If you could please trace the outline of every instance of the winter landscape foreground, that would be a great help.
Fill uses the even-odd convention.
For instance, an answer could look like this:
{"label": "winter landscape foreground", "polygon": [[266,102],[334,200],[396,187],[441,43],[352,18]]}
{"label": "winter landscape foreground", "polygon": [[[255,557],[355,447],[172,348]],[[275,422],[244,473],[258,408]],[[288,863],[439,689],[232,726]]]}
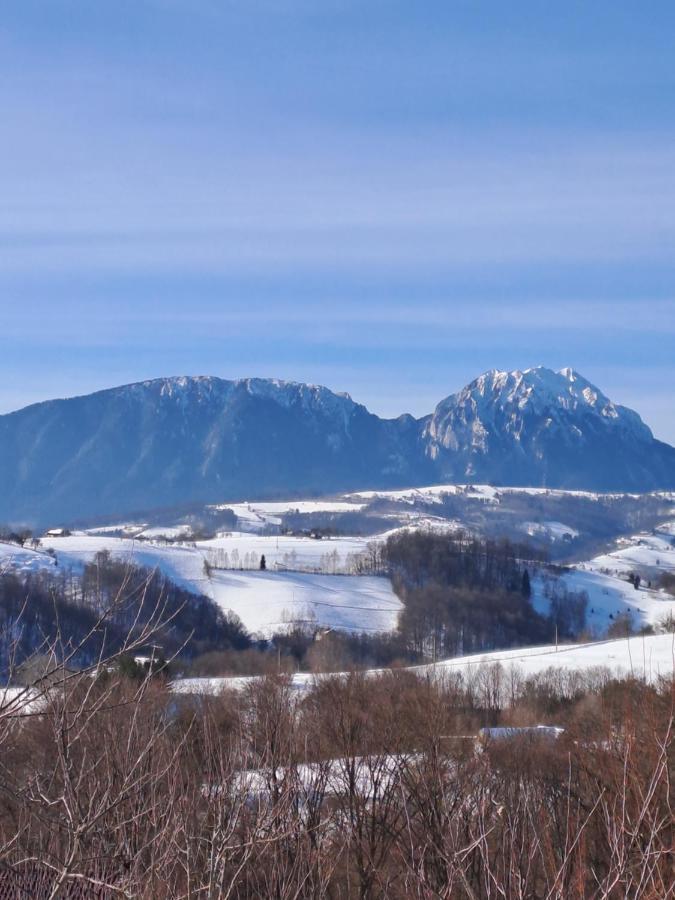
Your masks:
{"label": "winter landscape foreground", "polygon": [[[615,406],[570,369],[483,376],[421,424],[435,472],[450,464],[484,471],[511,452],[540,460],[523,486],[472,479],[401,483],[403,469],[368,486],[363,472],[343,471],[339,480],[351,487],[330,491],[275,491],[249,500],[225,487],[204,498],[198,478],[194,494],[128,515],[64,512],[58,486],[30,525],[16,519],[0,529],[0,662],[6,687],[0,693],[0,856],[0,885],[37,897],[79,896],[116,897],[405,898],[673,898],[672,835],[675,655],[675,494],[659,469],[668,456],[632,412]],[[209,467],[189,435],[193,401],[212,424],[214,391],[257,407],[261,395],[297,415],[331,412],[319,439],[334,449],[356,425],[348,418],[340,435],[331,429],[350,404],[299,386],[171,380],[115,395],[126,407],[158,389],[174,434],[204,473]],[[616,444],[623,467],[639,456],[654,490],[594,490],[604,453]],[[574,484],[581,473],[561,476],[559,446],[587,455],[581,486],[547,486],[547,473]],[[42,433],[63,424],[59,405],[35,411]],[[149,463],[161,472],[146,499],[172,474],[146,440]],[[77,457],[96,468],[89,436]]]}

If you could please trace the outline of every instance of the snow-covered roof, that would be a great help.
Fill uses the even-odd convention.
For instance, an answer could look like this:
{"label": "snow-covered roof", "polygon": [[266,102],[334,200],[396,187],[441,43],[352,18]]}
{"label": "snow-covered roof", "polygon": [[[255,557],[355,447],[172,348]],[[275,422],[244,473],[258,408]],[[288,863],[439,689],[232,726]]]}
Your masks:
{"label": "snow-covered roof", "polygon": [[514,726],[490,727],[481,728],[479,732],[479,738],[483,741],[505,740],[521,738],[535,739],[542,738],[555,740],[561,736],[564,732],[564,728],[556,726],[546,725],[530,726],[518,727]]}

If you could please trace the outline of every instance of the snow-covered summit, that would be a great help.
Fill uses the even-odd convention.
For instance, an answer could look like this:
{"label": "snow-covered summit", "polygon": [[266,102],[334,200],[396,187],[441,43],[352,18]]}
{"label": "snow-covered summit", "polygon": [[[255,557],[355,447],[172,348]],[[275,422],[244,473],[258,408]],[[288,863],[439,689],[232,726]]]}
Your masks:
{"label": "snow-covered summit", "polygon": [[247,378],[232,382],[237,387],[242,387],[253,396],[266,397],[286,406],[298,404],[309,410],[318,410],[328,413],[338,413],[348,416],[357,405],[348,393],[340,392],[334,392],[323,386],[314,384],[286,381],[275,379]]}
{"label": "snow-covered summit", "polygon": [[541,366],[512,372],[493,370],[484,373],[456,394],[449,396],[438,405],[427,428],[433,456],[440,446],[455,449],[467,445],[478,450],[487,451],[491,437],[509,435],[518,442],[528,438],[528,426],[557,434],[558,439],[568,443],[583,442],[591,419],[594,426],[624,431],[633,441],[653,441],[652,433],[635,412],[614,403],[599,389],[572,368],[555,371]]}
{"label": "snow-covered summit", "polygon": [[254,378],[224,379],[219,377],[199,375],[193,376],[181,375],[147,380],[112,389],[118,398],[129,403],[148,402],[156,405],[157,409],[170,408],[191,415],[197,410],[213,409],[214,414],[246,396],[252,399],[270,402],[282,408],[299,410],[339,422],[342,429],[348,429],[350,416],[358,406],[347,393],[336,393],[321,385],[303,383],[270,378]]}
{"label": "snow-covered summit", "polygon": [[602,490],[631,489],[629,485],[665,482],[675,479],[675,452],[657,441],[637,413],[613,402],[598,388],[571,367],[556,372],[543,366],[523,370],[486,372],[458,392],[441,401],[424,427],[425,452],[439,467],[444,479],[495,481],[504,484],[535,484],[573,488],[593,487]]}
{"label": "snow-covered summit", "polygon": [[216,376],[194,375],[182,375],[147,380],[111,389],[120,394],[133,394],[150,393],[161,397],[194,399],[201,402],[214,399],[222,400],[236,390],[243,390],[253,396],[267,397],[285,405],[297,402],[310,406],[323,406],[327,407],[344,406],[350,407],[356,405],[348,393],[335,393],[324,386],[299,382],[288,381],[272,378],[254,378],[224,379]]}

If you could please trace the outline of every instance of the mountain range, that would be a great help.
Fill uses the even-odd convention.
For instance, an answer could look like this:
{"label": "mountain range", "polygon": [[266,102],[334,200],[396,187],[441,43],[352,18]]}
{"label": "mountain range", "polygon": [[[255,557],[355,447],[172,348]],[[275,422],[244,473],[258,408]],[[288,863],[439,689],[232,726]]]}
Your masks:
{"label": "mountain range", "polygon": [[438,482],[476,482],[624,492],[675,488],[675,448],[657,440],[636,412],[616,404],[573,369],[553,370],[540,367],[515,372],[490,371],[440,402],[433,413],[418,419],[408,415],[382,420],[349,397],[318,386],[265,379],[226,380],[213,377],[176,377],[142,382],[69,399],[46,401],[0,417],[0,521],[35,525],[125,515],[153,508],[234,500],[309,495],[364,488],[386,488]]}

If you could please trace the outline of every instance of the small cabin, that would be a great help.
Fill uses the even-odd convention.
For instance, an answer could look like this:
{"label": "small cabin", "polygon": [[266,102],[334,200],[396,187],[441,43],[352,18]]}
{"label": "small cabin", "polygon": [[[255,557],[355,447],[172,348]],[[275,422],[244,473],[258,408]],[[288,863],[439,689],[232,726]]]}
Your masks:
{"label": "small cabin", "polygon": [[133,656],[134,663],[143,670],[152,674],[166,666],[166,662],[161,645],[157,644],[152,644],[145,648],[138,648],[138,653]]}
{"label": "small cabin", "polygon": [[56,528],[48,530],[45,534],[45,537],[50,538],[62,538],[70,536],[71,532],[65,528]]}

